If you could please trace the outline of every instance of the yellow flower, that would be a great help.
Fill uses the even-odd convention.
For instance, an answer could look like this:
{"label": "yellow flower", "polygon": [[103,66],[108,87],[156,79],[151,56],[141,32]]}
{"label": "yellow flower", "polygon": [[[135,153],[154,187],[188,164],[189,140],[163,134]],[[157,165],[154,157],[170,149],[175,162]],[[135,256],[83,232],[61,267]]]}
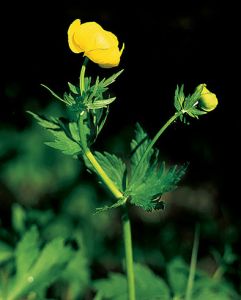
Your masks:
{"label": "yellow flower", "polygon": [[69,46],[72,52],[77,53],[82,53],[91,60],[95,63],[99,64],[102,68],[109,68],[114,67],[118,65],[120,61],[120,57],[124,49],[124,43],[121,50],[119,50],[118,45],[119,43],[117,37],[112,33],[103,29],[100,25],[95,22],[91,22],[81,23],[80,19],[77,19],[70,24],[68,31],[68,40]]}
{"label": "yellow flower", "polygon": [[206,84],[199,84],[196,89],[200,91],[201,91],[201,95],[199,101],[198,101],[200,108],[208,112],[214,110],[218,104],[218,100],[215,94],[211,92],[206,88]]}

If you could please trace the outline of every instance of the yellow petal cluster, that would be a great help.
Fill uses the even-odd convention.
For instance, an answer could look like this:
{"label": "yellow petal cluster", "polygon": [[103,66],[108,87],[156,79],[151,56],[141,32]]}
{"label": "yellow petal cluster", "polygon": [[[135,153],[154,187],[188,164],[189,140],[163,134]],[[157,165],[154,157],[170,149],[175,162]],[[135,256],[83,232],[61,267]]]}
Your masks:
{"label": "yellow petal cluster", "polygon": [[95,63],[99,64],[102,68],[111,68],[119,65],[122,52],[124,48],[124,44],[121,50],[119,50],[118,45],[119,43],[117,37],[112,33],[103,29],[100,25],[95,22],[91,22],[81,23],[80,19],[77,19],[70,24],[68,31],[68,40],[69,46],[72,52],[77,53],[82,53],[87,57]]}
{"label": "yellow petal cluster", "polygon": [[196,89],[200,91],[201,91],[201,95],[199,100],[198,103],[201,109],[202,109],[208,112],[214,110],[218,104],[218,100],[215,94],[211,92],[206,88],[206,84],[199,84]]}

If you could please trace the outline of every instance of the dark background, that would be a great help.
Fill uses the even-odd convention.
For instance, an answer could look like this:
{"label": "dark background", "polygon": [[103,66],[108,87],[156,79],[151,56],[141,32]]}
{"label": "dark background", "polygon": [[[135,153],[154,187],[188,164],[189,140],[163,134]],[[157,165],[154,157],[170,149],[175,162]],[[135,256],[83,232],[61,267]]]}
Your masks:
{"label": "dark background", "polygon": [[[163,156],[169,161],[178,162],[190,161],[190,168],[185,180],[189,185],[197,188],[207,183],[215,187],[215,199],[218,211],[233,225],[240,229],[239,191],[240,135],[240,126],[239,68],[240,59],[238,49],[240,33],[236,16],[236,8],[232,6],[232,2],[223,4],[217,1],[194,1],[190,2],[176,1],[160,2],[160,4],[144,3],[131,8],[117,1],[113,7],[98,8],[92,3],[88,6],[80,1],[68,1],[64,4],[49,2],[33,1],[28,4],[9,2],[2,8],[1,65],[3,92],[1,97],[0,128],[14,128],[21,131],[28,127],[31,121],[24,111],[28,110],[37,111],[43,109],[49,104],[50,98],[40,85],[43,82],[61,95],[67,87],[67,81],[77,82],[82,59],[82,55],[75,55],[69,50],[67,40],[67,31],[70,24],[74,19],[79,18],[84,22],[95,21],[118,36],[120,44],[125,43],[125,47],[118,70],[124,68],[124,72],[112,87],[112,91],[117,95],[118,99],[112,106],[108,122],[95,148],[108,150],[112,147],[110,138],[123,135],[131,136],[131,131],[138,120],[152,137],[160,127],[174,113],[173,96],[177,84],[184,84],[186,93],[192,93],[197,84],[206,83],[209,89],[217,95],[219,102],[218,108],[197,120],[191,120],[191,125],[174,124],[158,143]],[[87,70],[91,75],[109,76],[114,70],[104,70],[90,63]]]}

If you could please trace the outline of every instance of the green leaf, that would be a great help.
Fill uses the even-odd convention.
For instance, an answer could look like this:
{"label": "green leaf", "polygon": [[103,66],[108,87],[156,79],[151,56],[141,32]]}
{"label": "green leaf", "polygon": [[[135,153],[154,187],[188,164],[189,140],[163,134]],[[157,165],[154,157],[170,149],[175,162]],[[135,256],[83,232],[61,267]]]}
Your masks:
{"label": "green leaf", "polygon": [[[134,268],[135,272],[136,294],[136,299],[141,300],[170,300],[170,292],[168,287],[166,283],[160,278],[155,275],[147,266],[136,264]],[[107,299],[116,300],[124,300],[128,299],[127,290],[127,284],[126,277],[121,274],[111,273],[108,279],[101,279],[94,282],[94,286],[98,292],[101,296],[102,294],[103,300],[109,300]]]}
{"label": "green leaf", "polygon": [[[31,112],[29,112],[38,122],[41,126],[48,130],[54,137],[54,141],[46,142],[45,144],[53,148],[60,150],[65,154],[70,155],[76,155],[80,153],[81,152],[81,148],[78,142],[79,138],[78,132],[77,125],[73,123],[70,123],[66,125],[61,121],[57,119],[53,119],[53,121],[48,120],[44,117],[38,115]],[[73,140],[77,137],[77,141]]]}
{"label": "green leaf", "polygon": [[187,165],[179,166],[174,166],[166,169],[164,162],[160,164],[158,162],[158,151],[153,149],[149,151],[144,160],[142,160],[147,148],[151,142],[146,134],[138,123],[136,127],[135,138],[131,142],[132,155],[131,158],[131,176],[127,191],[128,195],[130,195],[131,203],[141,207],[148,211],[163,208],[163,204],[160,200],[161,194],[171,191],[176,188],[177,184],[181,179],[185,173]]}
{"label": "green leaf", "polygon": [[[151,141],[148,137],[147,133],[144,131],[139,123],[137,123],[136,126],[134,139],[131,142],[131,153],[132,151],[131,160],[131,172],[132,174],[137,167]],[[138,173],[135,175],[140,179],[144,178],[146,173],[149,168],[149,164],[152,157],[154,153],[154,149],[151,149],[140,167],[138,169]],[[157,152],[156,150],[156,154],[157,156]]]}
{"label": "green leaf", "polygon": [[17,274],[18,278],[21,279],[21,277],[29,271],[33,263],[36,259],[39,254],[39,236],[37,228],[34,226],[32,226],[29,231],[26,232],[23,237],[17,245],[15,253]]}
{"label": "green leaf", "polygon": [[83,250],[80,249],[74,253],[72,258],[63,272],[61,277],[64,281],[68,283],[68,294],[70,299],[80,299],[80,296],[83,296],[84,292],[85,292],[90,280],[90,273],[89,264],[86,256]]}
{"label": "green leaf", "polygon": [[176,297],[181,297],[185,294],[186,290],[187,282],[188,282],[189,268],[188,266],[181,257],[177,257],[172,260],[172,261],[168,263],[167,268],[168,281],[171,288],[171,289]]}
{"label": "green leaf", "polygon": [[96,80],[94,85],[90,86],[90,84],[85,90],[85,95],[83,103],[85,104],[88,109],[100,109],[106,107],[113,102],[116,98],[117,97],[112,97],[108,96],[107,99],[104,95],[104,94],[108,89],[107,85],[108,86],[115,81],[116,78],[121,74],[123,70],[121,70],[107,79],[104,78],[103,80],[99,81],[99,77],[97,76]]}
{"label": "green leaf", "polygon": [[189,108],[186,112],[190,117],[198,119],[200,115],[203,115],[207,113],[206,111],[202,111],[196,108],[196,107],[193,107]]}
{"label": "green leaf", "polygon": [[177,87],[175,91],[174,101],[174,105],[178,112],[179,111],[183,109],[183,103],[185,99],[184,90],[184,85],[181,85],[180,89],[178,85],[177,86]]}
{"label": "green leaf", "polygon": [[130,197],[131,195],[131,203],[141,207],[148,211],[155,209],[160,200],[160,198],[164,193],[169,192],[173,190],[177,187],[177,183],[181,180],[187,169],[187,165],[178,166],[176,165],[166,170],[163,162],[160,168],[154,168],[150,167],[146,173],[144,178],[140,179],[137,178],[131,186]]}
{"label": "green leaf", "polygon": [[[98,96],[102,94],[99,90],[99,77],[97,76],[94,86],[93,85],[90,89],[90,93],[89,97],[86,98],[84,102],[87,103],[87,106],[95,101],[95,99],[98,99]],[[94,99],[93,101],[91,100]]]}
{"label": "green leaf", "polygon": [[39,256],[37,260],[28,273],[35,279],[32,285],[36,288],[42,288],[48,286],[58,278],[61,274],[61,273],[67,265],[67,264],[73,256],[73,251],[70,246],[66,246],[63,238],[56,238],[50,242],[44,247]]}
{"label": "green leaf", "polygon": [[180,115],[180,120],[185,123],[188,124],[190,123],[187,120],[186,114],[193,118],[197,118],[201,115],[203,115],[207,113],[206,111],[201,110],[197,108],[198,104],[198,100],[200,99],[200,95],[201,93],[200,89],[196,89],[192,95],[187,95],[189,96],[185,97],[184,92],[184,85],[182,85],[180,89],[178,85],[175,92],[174,101],[174,105],[177,111],[181,111],[184,113]]}
{"label": "green leaf", "polygon": [[69,128],[71,136],[75,141],[80,141],[80,138],[79,129],[76,123],[77,122],[70,122],[69,124]]}
{"label": "green leaf", "polygon": [[[75,99],[69,92],[69,94],[65,92],[63,96],[63,98],[66,103],[67,104],[68,104],[67,108],[73,111],[77,110],[76,109],[76,105],[77,106],[79,105],[75,103]],[[80,108],[84,107],[83,106],[81,103]]]}
{"label": "green leaf", "polygon": [[55,139],[54,141],[46,142],[44,143],[47,145],[55,149],[57,149],[61,151],[65,154],[74,156],[75,155],[79,154],[82,150],[79,144],[76,142],[70,139],[66,136],[65,132],[61,131],[52,131],[50,132],[54,135]]}
{"label": "green leaf", "polygon": [[54,92],[47,86],[43,84],[40,85],[42,86],[48,90],[54,97],[62,102],[66,103],[64,104],[68,104],[68,103]]}
{"label": "green leaf", "polygon": [[101,100],[96,100],[95,102],[87,104],[88,109],[98,109],[106,107],[114,101],[115,101],[116,97],[112,97],[112,98]]}
{"label": "green leaf", "polygon": [[38,233],[36,227],[32,227],[29,232],[27,232],[17,246],[16,255],[16,275],[12,282],[8,290],[9,291],[7,299],[10,300],[20,299],[21,297],[26,296],[31,292],[40,293],[47,287],[49,287],[55,280],[61,276],[62,272],[73,256],[73,251],[69,246],[65,245],[64,239],[60,238],[56,238],[44,246],[42,250],[39,249]]}
{"label": "green leaf", "polygon": [[47,129],[58,129],[59,127],[58,123],[56,119],[52,118],[52,120],[49,120],[47,119],[43,116],[41,116],[30,111],[27,111],[27,113],[28,113],[34,117],[38,122],[39,125]]}
{"label": "green leaf", "polygon": [[116,208],[125,204],[127,200],[127,197],[124,197],[120,199],[115,203],[113,205],[101,207],[100,208],[96,208],[96,213],[100,213],[106,211],[110,209]]}
{"label": "green leaf", "polygon": [[114,74],[107,79],[104,79],[101,84],[103,87],[106,87],[114,82],[119,75],[125,70],[123,69],[118,72]]}
{"label": "green leaf", "polygon": [[99,152],[95,152],[95,156],[98,162],[101,166],[105,172],[111,179],[113,181],[120,191],[123,191],[125,184],[126,167],[122,160],[113,154],[107,153],[109,152],[104,152],[103,154]]}
{"label": "green leaf", "polygon": [[102,110],[98,110],[94,111],[92,109],[92,112],[94,112],[94,117],[95,119],[94,123],[96,127],[97,131],[97,134],[98,136],[101,131],[107,119],[107,117],[109,112],[109,108],[107,105],[106,109]]}
{"label": "green leaf", "polygon": [[77,95],[80,94],[80,88],[74,85],[69,82],[68,83],[69,88],[72,93]]}

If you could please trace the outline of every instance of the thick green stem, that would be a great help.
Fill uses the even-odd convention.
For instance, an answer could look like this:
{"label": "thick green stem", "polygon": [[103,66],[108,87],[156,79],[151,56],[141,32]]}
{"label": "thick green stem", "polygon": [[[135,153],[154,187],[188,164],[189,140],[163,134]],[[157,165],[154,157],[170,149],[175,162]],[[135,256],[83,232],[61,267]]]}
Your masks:
{"label": "thick green stem", "polygon": [[[96,159],[88,147],[86,134],[84,128],[85,113],[84,111],[80,114],[78,124],[79,128],[80,138],[83,153],[88,160],[96,171],[96,172],[115,197],[115,198],[119,199],[124,197],[123,193],[119,190],[109,176],[105,172]],[[123,218],[123,229],[125,249],[126,263],[127,276],[128,288],[128,296],[129,294],[128,300],[135,300],[135,290],[134,275],[133,264],[132,245],[131,232],[130,221],[128,215],[127,208]],[[82,66],[80,74],[80,91],[82,95],[85,90],[85,74],[86,66],[88,59],[86,58]]]}
{"label": "thick green stem", "polygon": [[123,216],[123,225],[124,243],[125,247],[126,267],[127,278],[128,288],[128,300],[134,300],[136,299],[135,294],[135,282],[134,273],[133,262],[132,243],[131,231],[130,220],[128,215],[127,208]]}
{"label": "thick green stem", "polygon": [[185,300],[191,300],[192,298],[192,293],[194,281],[196,269],[197,259],[198,250],[199,242],[200,227],[198,223],[195,230],[195,233],[193,245],[191,260],[190,267],[189,276],[187,285],[186,292]]}
{"label": "thick green stem", "polygon": [[132,178],[132,180],[133,182],[138,173],[138,171],[143,162],[146,158],[149,152],[165,130],[182,114],[185,112],[181,111],[178,111],[180,112],[176,112],[161,128],[154,137],[146,149],[134,172]]}

